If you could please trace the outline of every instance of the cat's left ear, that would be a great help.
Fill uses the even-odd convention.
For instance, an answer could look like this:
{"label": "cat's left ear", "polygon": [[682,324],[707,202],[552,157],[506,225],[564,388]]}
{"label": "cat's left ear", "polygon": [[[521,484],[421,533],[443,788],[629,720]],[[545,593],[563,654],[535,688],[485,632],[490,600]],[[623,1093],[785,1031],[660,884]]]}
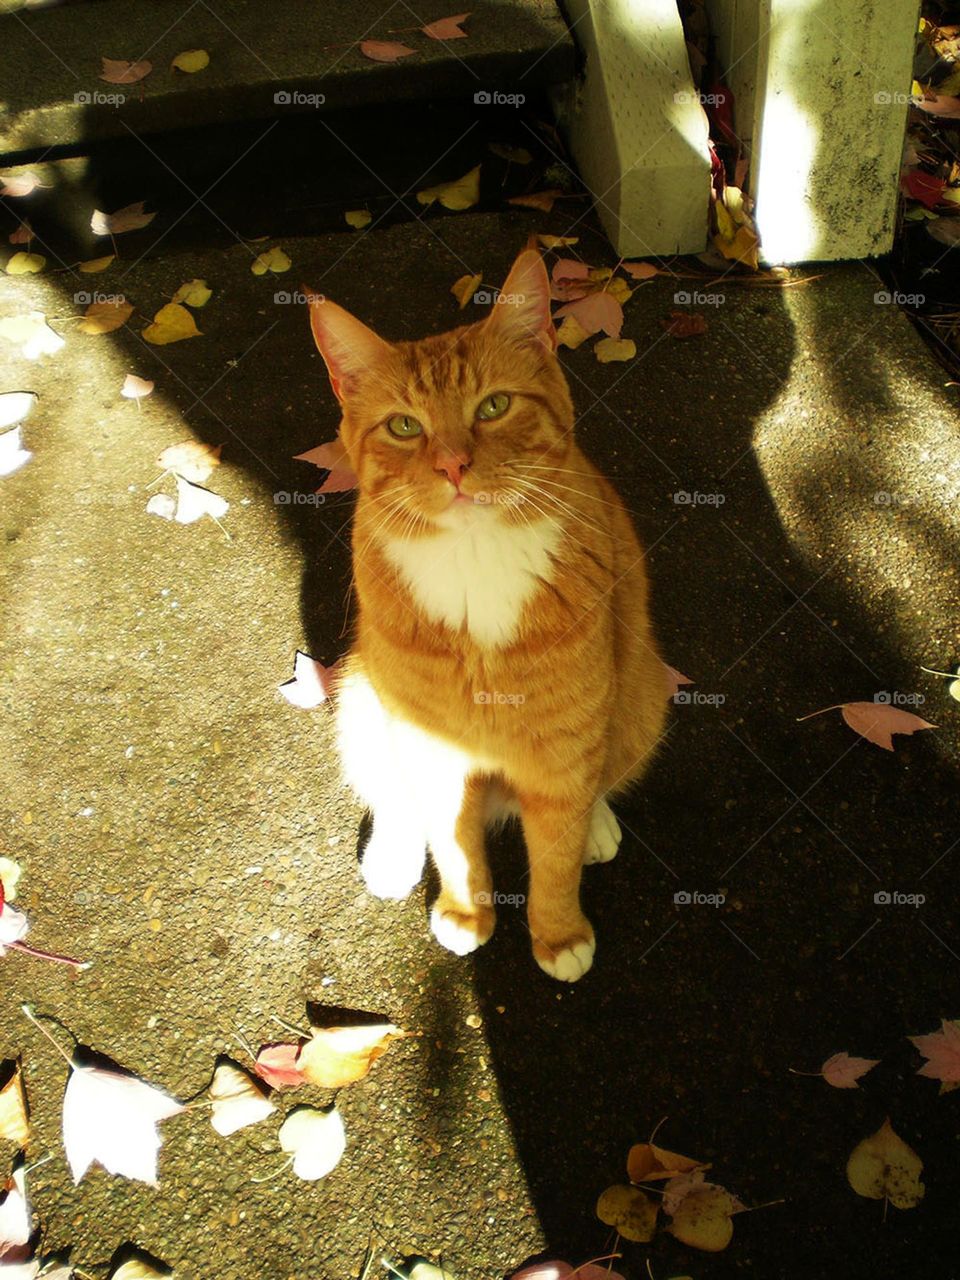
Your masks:
{"label": "cat's left ear", "polygon": [[309,302],[311,326],[314,339],[326,365],[334,393],[341,402],[364,376],[375,375],[390,351],[390,345],[367,326],[343,308],[304,286],[304,292]]}
{"label": "cat's left ear", "polygon": [[550,282],[541,255],[536,250],[528,249],[520,253],[513,264],[486,324],[506,340],[523,341],[532,339],[542,342],[550,351],[557,351],[557,338],[550,311]]}

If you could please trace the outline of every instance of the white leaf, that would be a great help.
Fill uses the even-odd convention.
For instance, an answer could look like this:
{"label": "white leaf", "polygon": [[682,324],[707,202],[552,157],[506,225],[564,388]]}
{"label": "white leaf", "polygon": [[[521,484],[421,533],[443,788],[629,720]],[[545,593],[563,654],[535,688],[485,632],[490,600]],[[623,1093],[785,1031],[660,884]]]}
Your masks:
{"label": "white leaf", "polygon": [[155,383],[151,380],[144,379],[134,374],[127,374],[121,389],[121,397],[137,400],[148,396],[154,391]]}
{"label": "white leaf", "polygon": [[180,1102],[136,1077],[106,1069],[74,1063],[65,1093],[63,1107],[63,1136],[67,1159],[76,1184],[96,1160],[109,1172],[155,1185],[157,1181],[157,1155],[162,1142],[156,1128],[157,1122],[184,1110]]}
{"label": "white leaf", "polygon": [[9,392],[0,394],[0,429],[4,429],[20,422],[27,417],[35,406],[38,398],[37,394],[33,392]]}
{"label": "white leaf", "polygon": [[279,1131],[280,1146],[285,1151],[294,1154],[293,1171],[300,1179],[313,1181],[326,1176],[339,1162],[345,1150],[346,1138],[341,1115],[335,1107],[325,1112],[309,1107],[297,1107],[287,1118]]}
{"label": "white leaf", "polygon": [[206,514],[215,519],[222,517],[229,508],[229,502],[211,491],[187,481],[177,474],[178,503],[175,518],[178,523],[185,524],[193,523]]}
{"label": "white leaf", "polygon": [[0,956],[5,955],[5,948],[12,943],[20,940],[28,931],[29,926],[26,917],[5,901],[0,912]]}
{"label": "white leaf", "polygon": [[146,512],[160,517],[167,520],[173,520],[176,509],[176,500],[171,496],[160,492],[151,497],[146,506]]}
{"label": "white leaf", "polygon": [[4,856],[0,856],[0,883],[3,889],[3,895],[7,901],[13,901],[16,896],[18,884],[22,873],[21,867],[14,859]]}
{"label": "white leaf", "polygon": [[161,1270],[152,1266],[147,1262],[137,1257],[129,1259],[110,1275],[109,1280],[156,1280],[164,1280],[170,1274],[168,1270]]}
{"label": "white leaf", "polygon": [[32,1233],[32,1219],[26,1196],[24,1167],[21,1163],[13,1172],[12,1177],[13,1186],[8,1190],[0,1203],[0,1260],[11,1250],[18,1249],[27,1243]]}
{"label": "white leaf", "polygon": [[7,1262],[0,1258],[0,1277],[4,1280],[34,1280],[39,1275],[40,1261],[34,1258],[19,1263],[15,1262]]}
{"label": "white leaf", "polygon": [[32,452],[23,448],[20,432],[20,426],[0,436],[0,476],[10,475],[16,471],[32,458]]}
{"label": "white leaf", "polygon": [[210,1094],[213,1101],[211,1120],[212,1127],[222,1136],[227,1136],[262,1119],[275,1110],[274,1104],[267,1098],[263,1089],[247,1072],[229,1062],[224,1062],[217,1066],[210,1088]]}
{"label": "white leaf", "polygon": [[295,659],[293,679],[279,684],[278,689],[290,704],[302,709],[313,709],[327,700],[329,675],[327,668],[301,651],[297,651]]}

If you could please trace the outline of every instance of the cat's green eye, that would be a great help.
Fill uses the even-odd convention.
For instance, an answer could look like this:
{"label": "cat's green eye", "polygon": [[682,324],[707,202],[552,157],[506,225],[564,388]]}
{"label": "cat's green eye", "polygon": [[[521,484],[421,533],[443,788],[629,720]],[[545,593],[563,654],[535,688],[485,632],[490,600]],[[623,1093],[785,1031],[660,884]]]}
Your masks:
{"label": "cat's green eye", "polygon": [[419,421],[409,415],[395,415],[388,419],[386,425],[389,432],[397,438],[408,439],[423,434],[423,428]]}
{"label": "cat's green eye", "polygon": [[509,407],[511,399],[507,393],[499,392],[486,397],[481,403],[477,411],[477,418],[481,420],[491,420],[501,417]]}

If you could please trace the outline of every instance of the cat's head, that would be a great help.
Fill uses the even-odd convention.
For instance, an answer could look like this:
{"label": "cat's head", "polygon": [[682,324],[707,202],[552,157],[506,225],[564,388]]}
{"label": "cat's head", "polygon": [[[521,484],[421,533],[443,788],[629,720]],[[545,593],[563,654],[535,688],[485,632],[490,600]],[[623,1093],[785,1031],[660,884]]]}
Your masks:
{"label": "cat's head", "polygon": [[389,342],[335,303],[311,297],[311,328],[342,410],[340,436],[358,478],[361,499],[377,503],[390,525],[416,532],[478,519],[530,520],[535,514],[525,494],[533,495],[538,466],[560,465],[572,442],[573,409],[566,381],[556,356],[556,337],[550,314],[550,284],[538,252],[528,249],[519,254],[490,313],[479,322],[416,341]]}

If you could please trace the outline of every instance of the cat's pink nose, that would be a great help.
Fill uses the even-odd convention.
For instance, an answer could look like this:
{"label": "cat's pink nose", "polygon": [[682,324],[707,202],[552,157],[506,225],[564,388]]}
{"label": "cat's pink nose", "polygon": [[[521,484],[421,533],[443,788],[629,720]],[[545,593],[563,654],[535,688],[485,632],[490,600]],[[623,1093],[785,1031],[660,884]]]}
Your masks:
{"label": "cat's pink nose", "polygon": [[465,470],[469,464],[469,459],[465,460],[453,453],[448,453],[435,458],[435,470],[446,475],[451,482],[458,488]]}

